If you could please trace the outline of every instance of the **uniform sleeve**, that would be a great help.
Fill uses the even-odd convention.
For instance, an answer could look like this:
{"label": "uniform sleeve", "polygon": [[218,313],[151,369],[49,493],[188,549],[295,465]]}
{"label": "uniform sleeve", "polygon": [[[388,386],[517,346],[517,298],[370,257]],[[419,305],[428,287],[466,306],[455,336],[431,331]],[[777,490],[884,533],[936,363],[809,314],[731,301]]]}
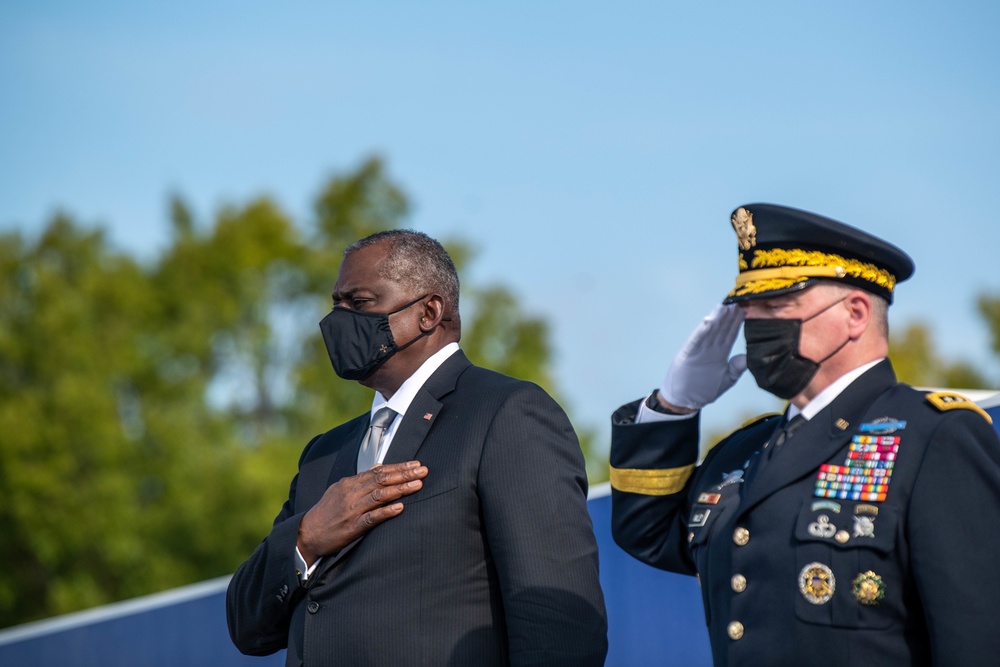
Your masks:
{"label": "uniform sleeve", "polygon": [[1000,562],[1000,441],[991,425],[980,415],[970,410],[956,410],[942,418],[930,441],[913,489],[908,518],[910,550],[917,587],[926,612],[934,665],[995,665],[1000,653],[1000,585],[997,569]]}
{"label": "uniform sleeve", "polygon": [[496,414],[486,437],[478,480],[483,517],[489,548],[497,569],[506,620],[511,666],[596,667],[603,666],[607,649],[607,619],[599,578],[597,545],[586,501],[587,483],[583,456],[574,430],[561,408],[538,386],[527,385],[507,398]]}
{"label": "uniform sleeve", "polygon": [[658,568],[686,574],[695,574],[695,569],[686,545],[686,531],[683,518],[698,455],[699,420],[697,416],[679,420],[634,423],[641,400],[621,407],[612,416],[611,472],[612,492],[612,535],[619,546],[638,560]]}
{"label": "uniform sleeve", "polygon": [[[258,546],[253,553],[238,569],[229,582],[226,599],[227,622],[232,641],[243,654],[258,656],[268,655],[287,647],[289,625],[292,613],[306,590],[300,586],[296,554],[298,529],[303,513],[293,514],[298,475],[291,482],[288,499],[275,519],[270,533]],[[306,448],[300,461],[300,469],[307,452],[318,437],[312,440]]]}

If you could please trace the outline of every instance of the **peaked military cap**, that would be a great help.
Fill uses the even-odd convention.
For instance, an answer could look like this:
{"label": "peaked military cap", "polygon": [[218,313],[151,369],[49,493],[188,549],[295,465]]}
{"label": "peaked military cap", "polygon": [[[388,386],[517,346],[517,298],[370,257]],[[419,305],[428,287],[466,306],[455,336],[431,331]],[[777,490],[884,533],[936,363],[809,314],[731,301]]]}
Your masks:
{"label": "peaked military cap", "polygon": [[915,269],[910,257],[898,247],[851,226],[813,213],[771,204],[749,204],[738,208],[732,213],[731,222],[737,234],[739,249],[739,271],[735,287],[723,301],[727,304],[751,299],[771,297],[806,288],[822,279],[846,283],[882,296],[891,302],[895,285],[909,278]]}

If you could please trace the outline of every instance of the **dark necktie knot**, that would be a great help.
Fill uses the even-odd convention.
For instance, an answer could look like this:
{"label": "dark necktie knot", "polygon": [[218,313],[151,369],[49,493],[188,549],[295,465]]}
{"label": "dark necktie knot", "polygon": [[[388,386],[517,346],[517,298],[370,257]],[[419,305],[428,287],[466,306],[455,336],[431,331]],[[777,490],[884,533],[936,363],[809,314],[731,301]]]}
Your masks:
{"label": "dark necktie knot", "polygon": [[773,442],[774,446],[777,447],[785,443],[800,426],[806,422],[806,419],[800,414],[797,415],[780,427]]}

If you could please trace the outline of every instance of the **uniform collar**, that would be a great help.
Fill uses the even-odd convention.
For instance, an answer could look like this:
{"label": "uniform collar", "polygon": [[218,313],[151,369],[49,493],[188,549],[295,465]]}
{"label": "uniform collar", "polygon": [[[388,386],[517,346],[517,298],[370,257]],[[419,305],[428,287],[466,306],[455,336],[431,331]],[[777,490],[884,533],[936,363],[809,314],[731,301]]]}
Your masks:
{"label": "uniform collar", "polygon": [[881,358],[867,363],[844,374],[819,393],[801,409],[790,404],[787,415],[789,420],[800,414],[807,420],[811,419],[824,408],[831,403],[855,380],[867,371],[882,362],[885,358]]}

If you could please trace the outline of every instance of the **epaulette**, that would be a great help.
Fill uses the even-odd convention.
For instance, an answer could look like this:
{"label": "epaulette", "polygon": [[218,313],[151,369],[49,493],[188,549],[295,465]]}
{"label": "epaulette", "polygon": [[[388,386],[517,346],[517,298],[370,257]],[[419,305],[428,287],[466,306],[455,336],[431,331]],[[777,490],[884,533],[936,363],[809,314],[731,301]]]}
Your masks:
{"label": "epaulette", "polygon": [[939,391],[941,392],[930,392],[925,395],[926,400],[937,409],[943,412],[955,409],[966,409],[971,410],[979,414],[992,425],[992,418],[986,411],[966,396],[955,392]]}
{"label": "epaulette", "polygon": [[756,424],[762,421],[775,416],[781,416],[782,413],[778,412],[772,412],[759,415],[748,420],[741,424],[737,430],[741,430],[748,427]]}

